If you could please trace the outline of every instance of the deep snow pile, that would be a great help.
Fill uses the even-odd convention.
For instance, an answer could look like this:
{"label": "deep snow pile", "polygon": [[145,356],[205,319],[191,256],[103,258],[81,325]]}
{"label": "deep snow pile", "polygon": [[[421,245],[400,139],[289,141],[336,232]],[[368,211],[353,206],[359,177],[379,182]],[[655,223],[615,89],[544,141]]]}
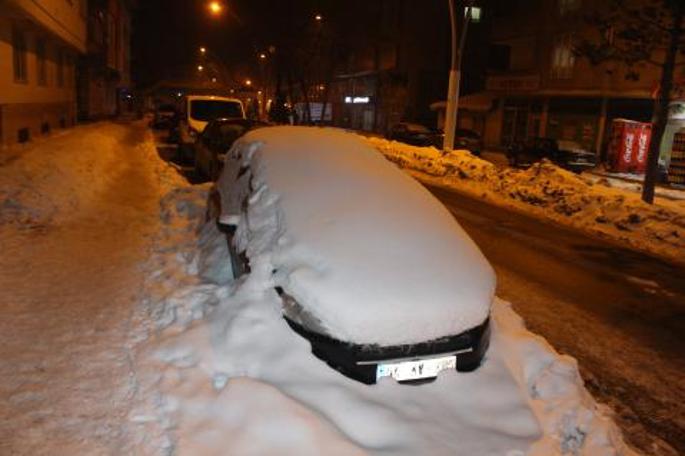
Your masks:
{"label": "deep snow pile", "polygon": [[[251,274],[231,282],[226,241],[213,222],[202,223],[208,187],[180,188],[163,199],[163,215],[167,234],[154,255],[160,267],[148,279],[148,308],[157,323],[154,335],[140,350],[137,359],[142,396],[151,400],[130,414],[130,420],[140,426],[138,447],[141,453],[212,455],[422,454],[535,455],[597,455],[630,454],[605,409],[597,405],[584,389],[574,359],[559,355],[542,339],[526,331],[522,322],[507,303],[496,300],[493,310],[493,341],[483,366],[473,373],[444,372],[435,382],[419,386],[404,386],[387,379],[374,386],[365,386],[340,375],[311,354],[309,344],[293,332],[282,318],[281,302],[274,289],[271,270],[257,265]],[[259,221],[269,223],[268,213]],[[257,234],[250,242],[261,240]]]}
{"label": "deep snow pile", "polygon": [[488,162],[473,156],[467,151],[457,150],[445,156],[433,147],[417,147],[378,138],[365,138],[388,158],[402,168],[412,171],[417,178],[436,184],[450,187],[497,204],[546,218],[631,245],[636,248],[685,262],[685,204],[661,199],[654,205],[645,204],[636,193],[612,187],[605,181],[595,182],[562,169],[546,161],[538,163],[526,170],[500,169]]}
{"label": "deep snow pile", "polygon": [[83,210],[108,184],[126,166],[119,152],[130,130],[99,123],[87,126],[79,126],[60,136],[22,146],[14,146],[0,154],[7,157],[0,165],[0,225],[10,224],[23,228],[32,228],[67,218],[76,210]]}

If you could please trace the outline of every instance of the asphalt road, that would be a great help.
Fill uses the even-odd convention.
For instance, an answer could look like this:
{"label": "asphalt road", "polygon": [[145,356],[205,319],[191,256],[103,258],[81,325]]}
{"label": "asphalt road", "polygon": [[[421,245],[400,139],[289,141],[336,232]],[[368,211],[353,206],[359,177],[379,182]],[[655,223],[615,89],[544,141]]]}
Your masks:
{"label": "asphalt road", "polygon": [[498,296],[511,302],[531,330],[543,336],[559,351],[577,358],[586,385],[596,399],[612,407],[627,440],[642,452],[656,455],[685,454],[685,268],[578,232],[499,208],[445,189],[428,187],[445,205],[479,246],[496,270],[498,278]]}

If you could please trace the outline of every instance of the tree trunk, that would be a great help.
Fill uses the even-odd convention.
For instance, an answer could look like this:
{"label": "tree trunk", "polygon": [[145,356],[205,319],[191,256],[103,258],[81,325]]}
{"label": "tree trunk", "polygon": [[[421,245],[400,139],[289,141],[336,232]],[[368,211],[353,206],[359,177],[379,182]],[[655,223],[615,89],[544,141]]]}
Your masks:
{"label": "tree trunk", "polygon": [[311,111],[308,93],[308,88],[303,77],[300,80],[300,85],[304,101],[304,109],[303,120],[306,125],[311,125],[312,121],[311,120]]}
{"label": "tree trunk", "polygon": [[643,201],[652,204],[654,200],[655,186],[658,175],[658,161],[662,139],[668,120],[669,103],[672,89],[675,65],[682,32],[683,8],[681,3],[677,2],[673,10],[673,27],[670,34],[670,41],[662,71],[660,89],[655,105],[655,119],[649,151],[647,167],[643,186],[642,197]]}

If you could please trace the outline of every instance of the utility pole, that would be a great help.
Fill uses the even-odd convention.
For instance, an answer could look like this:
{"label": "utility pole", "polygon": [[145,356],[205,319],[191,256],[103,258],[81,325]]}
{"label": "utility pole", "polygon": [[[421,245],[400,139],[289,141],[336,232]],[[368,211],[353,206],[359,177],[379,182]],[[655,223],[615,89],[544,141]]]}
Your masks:
{"label": "utility pole", "polygon": [[459,42],[457,44],[457,17],[454,0],[449,0],[449,6],[451,29],[451,65],[450,69],[444,132],[443,152],[448,152],[454,149],[455,132],[457,121],[459,90],[460,90],[461,62],[468,25],[471,19],[471,13],[473,0],[467,1],[466,12]]}

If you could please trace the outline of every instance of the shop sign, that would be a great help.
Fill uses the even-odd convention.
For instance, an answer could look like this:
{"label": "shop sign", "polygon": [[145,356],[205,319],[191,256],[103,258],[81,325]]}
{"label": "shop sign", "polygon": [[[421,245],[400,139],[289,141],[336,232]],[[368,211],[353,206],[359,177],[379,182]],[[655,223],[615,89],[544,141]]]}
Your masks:
{"label": "shop sign", "polygon": [[369,96],[345,96],[344,100],[346,104],[366,104],[370,103],[371,99]]}

